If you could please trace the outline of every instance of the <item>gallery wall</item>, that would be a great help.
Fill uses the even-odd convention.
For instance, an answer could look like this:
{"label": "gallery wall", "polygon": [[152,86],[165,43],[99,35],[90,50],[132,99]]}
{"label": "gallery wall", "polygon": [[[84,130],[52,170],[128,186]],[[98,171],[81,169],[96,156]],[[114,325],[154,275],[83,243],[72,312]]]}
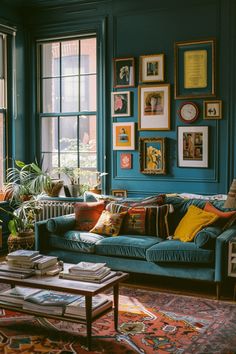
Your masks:
{"label": "gallery wall", "polygon": [[[19,107],[17,124],[21,135],[15,135],[15,157],[31,160],[37,153],[38,147],[37,130],[38,129],[34,98],[35,90],[35,39],[49,35],[76,33],[83,31],[96,30],[102,42],[102,59],[99,64],[102,71],[102,79],[99,87],[103,93],[100,97],[99,121],[101,125],[98,140],[103,147],[100,151],[99,163],[101,168],[110,172],[106,181],[106,192],[116,189],[127,190],[129,196],[148,195],[158,192],[183,192],[207,194],[227,193],[232,178],[236,176],[235,136],[236,132],[235,115],[235,84],[236,80],[235,59],[235,34],[234,19],[236,12],[235,2],[231,0],[181,0],[177,2],[173,0],[160,1],[154,0],[115,0],[111,1],[107,0],[75,5],[66,9],[62,7],[52,6],[28,13],[25,11],[21,13],[22,24],[17,41],[17,55],[20,60],[18,64],[18,99],[23,98]],[[174,47],[176,42],[205,40],[214,39],[216,46],[215,65],[216,95],[211,97],[207,96],[175,99],[175,62]],[[164,54],[164,81],[151,83],[147,85],[170,84],[170,126],[168,130],[138,130],[139,108],[138,87],[145,84],[140,82],[139,69],[140,57],[154,54]],[[180,167],[178,161],[178,126],[207,128],[208,158],[207,167]],[[156,138],[165,139],[165,174],[148,174],[140,172],[140,159],[139,142],[140,138]],[[114,88],[112,58],[134,58],[135,66],[135,82],[133,87]],[[133,150],[113,150],[113,123],[135,123],[135,144]],[[111,92],[130,92],[131,113],[127,116],[119,117],[112,117],[111,106]],[[199,117],[192,123],[185,123],[179,119],[178,110],[182,103],[190,101],[196,104],[199,110]],[[222,100],[222,119],[203,119],[203,105],[206,100]],[[126,152],[131,159],[131,168],[121,168],[121,156]],[[24,141],[24,149],[22,149],[22,135],[26,132],[28,139]],[[27,81],[24,85],[22,71]]]}

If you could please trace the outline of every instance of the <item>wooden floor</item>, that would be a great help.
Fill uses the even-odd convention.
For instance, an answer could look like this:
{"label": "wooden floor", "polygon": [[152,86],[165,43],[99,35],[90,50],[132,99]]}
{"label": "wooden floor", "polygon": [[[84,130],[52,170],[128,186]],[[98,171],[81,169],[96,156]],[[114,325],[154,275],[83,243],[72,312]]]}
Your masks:
{"label": "wooden floor", "polygon": [[[205,298],[216,299],[216,284],[208,282],[198,281],[194,280],[178,279],[173,278],[163,277],[135,274],[130,274],[130,276],[126,283],[133,287],[143,288],[147,289],[186,295],[200,297]],[[221,289],[221,293],[220,300],[233,301],[233,288],[234,284],[231,278],[226,284],[222,284]]]}

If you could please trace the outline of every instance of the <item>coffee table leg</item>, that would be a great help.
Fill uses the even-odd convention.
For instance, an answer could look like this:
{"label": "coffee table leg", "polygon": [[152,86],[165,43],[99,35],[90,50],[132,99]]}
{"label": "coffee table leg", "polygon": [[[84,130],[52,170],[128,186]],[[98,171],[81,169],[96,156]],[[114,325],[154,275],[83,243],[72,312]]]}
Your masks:
{"label": "coffee table leg", "polygon": [[116,332],[118,329],[118,318],[119,302],[119,284],[115,284],[113,287],[113,294],[114,310],[114,325]]}
{"label": "coffee table leg", "polygon": [[92,326],[92,297],[90,296],[85,296],[86,306],[86,317],[87,335],[87,345],[89,352],[91,349],[91,344]]}

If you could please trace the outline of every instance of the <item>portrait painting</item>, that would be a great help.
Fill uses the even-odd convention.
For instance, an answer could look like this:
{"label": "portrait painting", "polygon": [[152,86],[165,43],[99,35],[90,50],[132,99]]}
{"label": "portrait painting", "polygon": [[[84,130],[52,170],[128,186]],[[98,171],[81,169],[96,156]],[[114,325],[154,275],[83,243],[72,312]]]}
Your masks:
{"label": "portrait painting", "polygon": [[164,81],[164,54],[155,54],[151,55],[144,55],[140,56],[140,75],[139,79],[140,83],[155,82],[159,82]]}
{"label": "portrait painting", "polygon": [[135,148],[135,141],[134,134],[135,136],[134,130],[135,124],[134,122],[122,123],[118,122],[120,123],[113,123],[113,150],[134,150]]}

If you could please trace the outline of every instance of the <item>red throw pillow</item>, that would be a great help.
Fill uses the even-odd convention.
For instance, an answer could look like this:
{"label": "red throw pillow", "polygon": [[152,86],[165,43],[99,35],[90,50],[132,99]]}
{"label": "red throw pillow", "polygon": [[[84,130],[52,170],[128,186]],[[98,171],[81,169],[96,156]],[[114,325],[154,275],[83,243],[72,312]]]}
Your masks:
{"label": "red throw pillow", "polygon": [[93,228],[96,224],[101,214],[105,207],[105,203],[106,202],[103,201],[99,202],[81,202],[75,203],[74,211],[75,211],[76,226],[76,230],[87,231],[88,231]]}
{"label": "red throw pillow", "polygon": [[235,220],[236,216],[236,211],[227,211],[225,212],[220,210],[216,208],[209,202],[208,201],[205,205],[204,210],[205,211],[213,213],[219,216],[217,223],[220,226],[225,229],[231,226]]}

